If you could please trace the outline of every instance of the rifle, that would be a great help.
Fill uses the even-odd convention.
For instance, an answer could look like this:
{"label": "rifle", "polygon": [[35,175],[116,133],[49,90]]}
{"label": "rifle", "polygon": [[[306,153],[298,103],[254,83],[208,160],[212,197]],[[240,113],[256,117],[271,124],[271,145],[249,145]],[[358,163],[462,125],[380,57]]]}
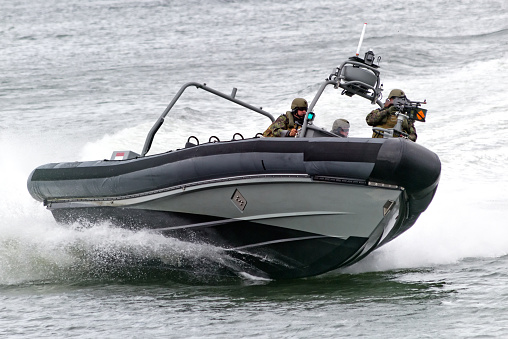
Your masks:
{"label": "rifle", "polygon": [[412,101],[404,97],[398,97],[393,99],[393,106],[397,108],[399,112],[391,113],[397,116],[397,123],[393,128],[387,129],[379,127],[373,127],[373,132],[383,135],[384,138],[397,137],[401,136],[407,138],[409,135],[402,130],[402,125],[404,120],[410,120],[424,122],[426,116],[427,110],[420,107],[422,104],[426,104],[426,99],[422,102],[418,101]]}
{"label": "rifle", "polygon": [[416,121],[425,122],[425,118],[426,116],[427,110],[420,107],[422,104],[426,104],[426,100],[422,101],[412,101],[404,97],[398,97],[393,99],[393,105],[399,109],[399,111],[407,116],[407,118]]}

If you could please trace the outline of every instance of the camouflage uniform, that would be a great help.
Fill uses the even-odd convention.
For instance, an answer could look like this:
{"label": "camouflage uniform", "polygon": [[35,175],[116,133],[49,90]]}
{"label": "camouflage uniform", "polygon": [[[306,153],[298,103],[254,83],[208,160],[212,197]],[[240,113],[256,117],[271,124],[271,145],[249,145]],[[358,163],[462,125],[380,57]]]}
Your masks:
{"label": "camouflage uniform", "polygon": [[291,129],[295,128],[295,119],[291,111],[289,111],[284,114],[278,117],[267,129],[263,134],[264,137],[288,137]]}
{"label": "camouflage uniform", "polygon": [[[390,107],[386,107],[382,109],[376,109],[367,115],[366,121],[369,126],[378,127],[387,129],[395,127],[397,122],[397,118],[394,113],[398,111],[397,107],[392,106]],[[414,122],[411,120],[405,120],[402,124],[402,128],[403,132],[407,133],[409,139],[415,142],[417,138],[416,130],[414,126]],[[383,138],[382,134],[377,132],[373,132],[372,138]]]}

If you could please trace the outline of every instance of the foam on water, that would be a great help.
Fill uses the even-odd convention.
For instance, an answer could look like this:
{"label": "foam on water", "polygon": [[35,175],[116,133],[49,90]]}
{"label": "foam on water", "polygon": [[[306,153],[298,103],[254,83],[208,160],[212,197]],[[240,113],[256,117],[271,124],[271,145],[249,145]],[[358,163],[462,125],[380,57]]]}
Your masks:
{"label": "foam on water", "polygon": [[[336,337],[367,338],[404,337],[507,337],[506,273],[508,265],[506,224],[508,151],[506,139],[508,103],[506,94],[508,33],[506,17],[508,2],[504,0],[447,2],[442,0],[370,3],[362,6],[345,0],[295,1],[264,0],[260,1],[187,0],[151,1],[96,0],[3,1],[0,13],[0,98],[0,301],[0,337],[133,337],[133,330],[140,337],[202,338],[271,337]],[[392,88],[403,88],[412,100],[427,99],[428,118],[425,124],[417,124],[418,143],[439,154],[443,167],[441,182],[434,201],[410,230],[348,270],[315,278],[285,282],[261,280],[216,248],[185,243],[145,231],[135,232],[101,224],[85,228],[56,224],[49,211],[27,193],[26,178],[35,167],[50,162],[108,159],[115,150],[141,151],[147,132],[181,85],[189,81],[203,82],[227,94],[237,86],[237,97],[277,115],[284,113],[295,96],[310,99],[333,68],[355,52],[364,21],[369,23],[360,55],[370,48],[380,57],[385,94]],[[151,154],[183,147],[189,135],[196,135],[202,144],[215,134],[228,141],[236,131],[249,138],[269,126],[266,117],[250,120],[251,115],[231,113],[230,107],[205,97],[194,99],[169,115],[154,142]],[[364,116],[375,107],[362,98],[348,98],[331,89],[316,106],[316,124],[329,130],[336,117],[351,121],[350,137],[371,137]],[[234,284],[209,286],[225,271],[238,273]],[[198,274],[188,278],[187,266],[195,267]],[[159,265],[173,266],[168,274]]]}
{"label": "foam on water", "polygon": [[[141,151],[147,133],[169,100],[159,98],[162,92],[171,97],[185,80],[212,81],[223,92],[241,84],[238,96],[257,106],[263,105],[276,116],[286,111],[292,99],[297,96],[312,100],[321,81],[337,63],[353,54],[365,15],[370,24],[363,48],[379,47],[385,92],[393,88],[403,88],[412,100],[428,100],[427,123],[417,125],[419,143],[436,152],[442,161],[441,183],[433,203],[410,230],[351,269],[361,271],[440,265],[472,257],[504,256],[508,249],[505,217],[507,182],[508,144],[506,140],[508,101],[503,85],[508,75],[507,56],[502,44],[506,35],[505,18],[497,14],[507,5],[500,1],[494,2],[490,11],[482,4],[449,5],[442,3],[434,23],[398,21],[380,22],[385,12],[362,13],[361,8],[334,3],[299,6],[299,12],[289,13],[290,21],[278,14],[287,4],[270,3],[262,13],[238,8],[252,9],[253,4],[215,2],[208,17],[185,3],[177,3],[175,10],[166,11],[167,4],[155,2],[144,4],[111,1],[104,9],[99,3],[69,6],[33,4],[40,11],[35,20],[14,20],[15,15],[4,18],[10,24],[2,36],[8,46],[0,60],[16,71],[4,80],[10,91],[1,94],[8,104],[5,113],[0,116],[1,177],[5,178],[0,186],[0,284],[55,278],[50,272],[83,264],[82,256],[99,258],[98,253],[124,258],[126,253],[169,261],[179,258],[208,258],[215,262],[228,261],[219,250],[180,242],[151,233],[122,230],[103,224],[86,229],[58,225],[44,207],[30,197],[26,189],[26,178],[35,167],[50,162],[109,159],[114,150]],[[268,127],[268,119],[229,114],[229,106],[209,101],[205,94],[205,99],[192,99],[168,118],[156,137],[151,154],[183,147],[188,136],[197,135],[202,143],[216,133],[221,140],[229,140],[236,131],[249,138]],[[351,123],[350,137],[370,137],[371,131],[365,123],[365,115],[375,107],[362,98],[341,96],[340,91],[327,89],[316,107],[316,125],[329,130],[335,118],[347,118]],[[147,23],[143,16],[157,15],[137,38],[144,42],[147,35],[155,45],[135,48],[130,27],[123,18],[125,13],[133,14],[132,19]],[[434,2],[419,7],[414,4],[389,9],[408,18],[434,9]],[[208,31],[198,33],[192,19],[197,13],[208,20]],[[350,20],[335,24],[334,6],[338,6]],[[263,22],[262,33],[244,24],[246,12],[249,20]],[[32,18],[28,6],[13,5],[17,13]],[[165,30],[165,20],[179,23],[178,30]],[[463,53],[464,39],[470,39],[473,53]],[[442,47],[449,46],[451,63],[444,59]],[[460,23],[448,28],[451,14]],[[260,89],[264,98],[250,92],[252,87]],[[479,18],[471,24],[471,11]],[[282,25],[288,29],[275,29],[269,25]],[[264,21],[268,14],[277,24]],[[304,14],[309,20],[296,20]],[[170,90],[160,90],[169,83]],[[327,20],[316,24],[317,18]],[[296,21],[303,26],[294,27]]]}
{"label": "foam on water", "polygon": [[[478,92],[464,78],[469,75],[481,83],[495,82],[508,76],[508,68],[505,59],[486,62],[477,62],[460,69],[452,70],[439,79],[423,77],[416,79],[386,79],[385,90],[398,87],[405,89],[411,99],[422,100],[417,95],[433,94],[428,103],[429,112],[426,124],[417,124],[419,142],[438,153],[443,165],[441,183],[434,201],[410,231],[346,271],[357,272],[448,264],[470,257],[493,257],[506,255],[508,251],[508,229],[504,220],[504,206],[508,205],[505,195],[507,176],[499,165],[507,160],[508,145],[500,142],[508,122],[505,113],[508,104],[500,88],[494,87],[485,92]],[[58,225],[47,210],[39,203],[32,200],[26,190],[26,179],[33,168],[46,162],[62,161],[108,159],[114,150],[130,150],[140,152],[152,121],[133,127],[120,128],[98,139],[81,144],[77,141],[70,146],[78,148],[74,152],[55,138],[49,141],[46,135],[3,135],[1,145],[5,155],[1,170],[2,177],[10,179],[1,187],[0,230],[1,251],[0,255],[2,284],[13,284],[25,281],[55,279],[77,266],[86,267],[92,258],[95,262],[105,258],[121,261],[130,256],[147,259],[155,259],[178,266],[178,260],[209,259],[208,263],[223,263],[229,260],[219,249],[181,242],[152,233],[122,230],[103,223],[87,229]],[[362,99],[342,97],[338,91],[326,90],[315,109],[317,125],[329,129],[335,118],[344,117],[351,121],[351,137],[368,137],[371,133],[364,120],[364,115],[376,107]],[[153,153],[182,147],[188,136],[198,129],[210,128],[204,118],[188,126],[184,120],[176,129],[174,121],[166,122]],[[267,120],[259,120],[263,127],[251,125],[246,128],[252,134],[264,130]],[[316,85],[299,94],[310,100],[315,95]],[[237,126],[227,124],[220,130],[226,135],[235,133]],[[185,112],[191,116],[202,113],[185,107]],[[282,112],[288,109],[282,104],[274,110]],[[436,83],[447,91],[434,91]],[[482,105],[467,105],[481,99]],[[219,120],[218,125],[224,125],[224,121]],[[460,93],[451,97],[450,93]]]}
{"label": "foam on water", "polygon": [[[26,143],[41,141],[13,135],[5,136],[0,143],[4,151],[5,158],[11,160],[2,163],[0,176],[9,180],[4,181],[0,189],[0,285],[14,285],[37,281],[45,281],[78,282],[83,280],[114,279],[120,275],[132,279],[147,279],[146,267],[151,268],[151,278],[170,276],[174,278],[174,272],[185,271],[187,279],[210,282],[231,277],[245,269],[245,265],[228,256],[223,250],[214,246],[184,242],[149,231],[134,231],[118,228],[106,223],[91,225],[61,225],[56,222],[49,211],[40,203],[31,198],[26,188],[26,180],[31,170],[48,159],[48,154],[38,153],[34,150],[47,152],[53,154],[58,146],[54,145],[50,149],[27,147]],[[114,136],[84,146],[82,153],[93,158],[101,157],[105,140],[122,145],[126,130]]]}
{"label": "foam on water", "polygon": [[428,109],[427,122],[423,124],[415,123],[419,136],[418,142],[436,152],[440,157],[442,164],[440,184],[433,202],[412,228],[393,242],[378,250],[365,260],[350,269],[354,271],[375,270],[429,266],[451,263],[470,257],[502,257],[508,253],[508,225],[505,218],[507,205],[508,177],[504,164],[508,163],[508,146],[505,135],[508,124],[508,101],[503,87],[498,85],[508,76],[508,64],[505,58],[483,62],[474,62],[464,67],[453,69],[438,78],[398,79],[392,86],[406,89],[410,98],[415,99],[412,93],[433,94],[427,105]]}

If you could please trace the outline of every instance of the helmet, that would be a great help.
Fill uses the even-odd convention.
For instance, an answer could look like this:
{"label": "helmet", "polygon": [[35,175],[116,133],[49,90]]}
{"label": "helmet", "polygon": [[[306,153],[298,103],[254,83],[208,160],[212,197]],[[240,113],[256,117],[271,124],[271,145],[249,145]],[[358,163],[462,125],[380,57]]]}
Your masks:
{"label": "helmet", "polygon": [[305,107],[303,108],[308,108],[308,104],[306,100],[302,98],[296,98],[292,101],[291,108],[293,110],[296,108]]}
{"label": "helmet", "polygon": [[342,119],[342,118],[334,121],[332,128],[332,132],[335,131],[336,131],[340,128],[344,130],[348,129],[350,128],[350,124],[346,119]]}
{"label": "helmet", "polygon": [[388,99],[391,99],[393,97],[405,97],[405,92],[399,89],[393,89],[390,93],[388,97]]}

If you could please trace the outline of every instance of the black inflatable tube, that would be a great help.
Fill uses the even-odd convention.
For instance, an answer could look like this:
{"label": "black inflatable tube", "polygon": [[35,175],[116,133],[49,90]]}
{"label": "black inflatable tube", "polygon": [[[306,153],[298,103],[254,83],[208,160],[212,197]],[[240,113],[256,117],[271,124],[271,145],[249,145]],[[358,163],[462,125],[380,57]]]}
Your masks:
{"label": "black inflatable tube", "polygon": [[235,176],[265,174],[306,174],[312,176],[332,176],[374,181],[401,186],[414,198],[423,197],[435,189],[438,184],[441,165],[438,156],[423,147],[404,139],[317,138],[313,139],[273,138],[260,138],[227,142],[205,144],[185,149],[130,160],[57,163],[40,166],[31,173],[27,184],[30,194],[38,201],[56,198],[119,196],[144,192],[205,180]]}

